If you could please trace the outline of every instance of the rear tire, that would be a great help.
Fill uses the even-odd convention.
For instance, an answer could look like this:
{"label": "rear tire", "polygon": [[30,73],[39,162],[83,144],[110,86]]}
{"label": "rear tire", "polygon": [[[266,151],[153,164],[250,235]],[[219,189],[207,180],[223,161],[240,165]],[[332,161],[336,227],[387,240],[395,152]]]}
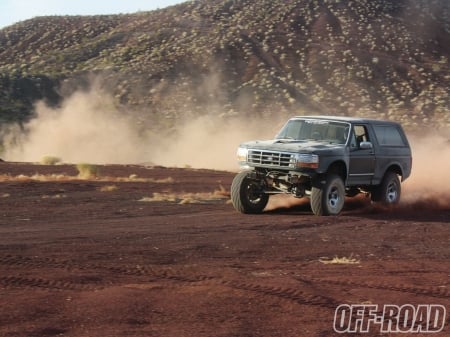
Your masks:
{"label": "rear tire", "polygon": [[311,208],[314,214],[321,216],[336,215],[340,213],[344,205],[345,199],[345,187],[343,181],[341,177],[335,174],[331,174],[326,177],[325,184],[317,186],[313,186],[311,192],[311,199],[310,197]]}
{"label": "rear tire", "polygon": [[401,184],[398,175],[394,172],[390,171],[385,174],[380,185],[376,186],[372,191],[371,196],[372,201],[382,203],[383,205],[390,206],[398,204],[400,200],[401,194]]}
{"label": "rear tire", "polygon": [[269,196],[264,191],[264,187],[262,183],[256,180],[253,180],[247,177],[249,171],[243,171],[238,173],[233,180],[231,187],[231,198],[234,208],[241,213],[250,214],[257,214],[262,213],[268,202]]}

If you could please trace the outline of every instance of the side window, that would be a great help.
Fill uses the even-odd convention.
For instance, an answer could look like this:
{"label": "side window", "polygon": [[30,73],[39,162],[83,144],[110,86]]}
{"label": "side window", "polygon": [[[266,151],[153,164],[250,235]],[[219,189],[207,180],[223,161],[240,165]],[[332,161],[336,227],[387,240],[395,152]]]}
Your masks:
{"label": "side window", "polygon": [[370,141],[367,130],[366,126],[362,125],[355,125],[353,129],[353,131],[350,145],[352,150],[353,149],[359,149],[360,145],[361,142],[365,142]]}
{"label": "side window", "polygon": [[374,126],[375,134],[379,144],[382,146],[405,146],[405,143],[397,127],[389,125],[383,126]]}

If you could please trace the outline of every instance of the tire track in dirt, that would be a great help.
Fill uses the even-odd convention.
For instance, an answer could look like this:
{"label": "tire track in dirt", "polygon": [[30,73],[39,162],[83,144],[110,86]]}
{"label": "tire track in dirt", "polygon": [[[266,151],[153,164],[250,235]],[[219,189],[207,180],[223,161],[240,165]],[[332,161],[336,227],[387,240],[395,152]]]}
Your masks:
{"label": "tire track in dirt", "polygon": [[[183,271],[175,270],[172,268],[157,268],[133,265],[115,266],[107,266],[96,263],[90,263],[84,264],[73,261],[47,258],[27,257],[15,255],[7,255],[0,258],[0,265],[16,267],[20,267],[28,271],[35,269],[46,268],[54,268],[69,271],[73,270],[90,271],[98,273],[102,271],[109,273],[105,276],[117,275],[143,277],[150,277],[156,279],[164,279],[186,283],[201,282],[213,279],[214,277],[207,275],[200,275]],[[81,283],[65,280],[54,280],[39,278],[26,278],[18,276],[4,276],[0,278],[0,286],[7,287],[36,287],[50,289],[81,290],[96,290],[118,285],[122,282],[118,279],[116,282],[95,280],[95,282],[91,282],[87,279]]]}
{"label": "tire track in dirt", "polygon": [[111,266],[107,266],[97,263],[88,263],[84,264],[68,260],[58,260],[49,258],[27,257],[16,255],[7,255],[0,258],[0,265],[15,266],[26,268],[28,270],[35,268],[39,268],[43,267],[67,270],[99,271],[103,270],[111,273],[129,276],[147,276],[164,279],[177,280],[187,282],[196,282],[208,280],[215,277],[208,275],[186,274],[186,269],[181,272],[176,272],[175,267],[159,268],[135,265]]}
{"label": "tire track in dirt", "polygon": [[[181,273],[177,272],[176,268],[157,268],[137,266],[133,265],[134,266],[114,267],[103,267],[104,270],[117,274],[129,276],[139,276],[152,277],[156,279],[166,279],[176,281],[192,283],[195,282],[200,282],[215,279],[215,277],[208,275],[201,275],[193,273],[189,273],[184,270]],[[102,268],[101,266],[91,266],[96,269]]]}
{"label": "tire track in dirt", "polygon": [[380,290],[393,291],[429,297],[446,298],[450,299],[450,292],[446,289],[442,287],[426,287],[428,288],[410,286],[401,284],[396,285],[394,284],[379,283],[373,282],[358,282],[350,279],[334,280],[318,278],[313,278],[309,279],[305,278],[295,278],[302,282],[310,284],[313,283],[324,283],[355,288],[366,288]]}
{"label": "tire track in dirt", "polygon": [[84,284],[76,283],[69,281],[56,280],[52,280],[40,278],[29,278],[13,276],[7,276],[5,277],[0,277],[0,286],[5,289],[18,288],[41,288],[47,290],[61,290],[84,291],[90,291],[97,290],[100,288],[90,284]]}
{"label": "tire track in dirt", "polygon": [[254,283],[244,283],[232,280],[218,280],[220,284],[236,289],[241,290],[254,292],[266,296],[274,297],[295,302],[302,305],[312,305],[334,310],[340,303],[332,298],[312,293],[309,293],[301,290],[288,287],[281,287],[267,286]]}
{"label": "tire track in dirt", "polygon": [[285,300],[296,302],[297,304],[318,306],[333,310],[341,303],[332,298],[301,290],[289,287],[278,287],[263,285],[251,282],[240,282],[235,280],[224,278],[220,276],[204,275],[191,272],[184,268],[180,269],[176,268],[164,269],[160,269],[144,267],[138,268],[126,268],[112,267],[107,270],[121,274],[139,276],[150,276],[159,279],[163,279],[183,283],[189,283],[197,285],[218,286],[223,286],[243,291],[250,291],[265,296],[274,297]]}
{"label": "tire track in dirt", "polygon": [[275,297],[284,300],[289,300],[304,305],[313,305],[331,309],[335,309],[340,303],[331,298],[313,293],[309,293],[302,290],[288,287],[278,287],[263,285],[251,282],[241,282],[231,279],[224,278],[220,276],[204,275],[191,272],[185,268],[179,268],[161,269],[145,267],[136,268],[137,267],[109,267],[108,271],[124,275],[141,276],[149,276],[158,279],[168,280],[181,283],[188,283],[200,286],[204,285],[209,286],[223,286],[243,291],[250,291],[265,296]]}
{"label": "tire track in dirt", "polygon": [[[182,284],[189,284],[213,286],[222,286],[243,291],[249,291],[261,295],[279,299],[292,301],[299,304],[306,305],[313,305],[333,309],[340,303],[331,298],[297,289],[286,287],[278,287],[263,285],[253,282],[242,282],[218,276],[199,274],[183,267],[158,268],[132,265],[116,266],[106,266],[94,263],[81,264],[70,261],[60,261],[48,258],[34,258],[28,257],[8,255],[0,258],[0,264],[11,266],[15,266],[24,267],[28,269],[39,268],[44,266],[68,270],[75,269],[87,271],[105,271],[111,274],[140,277],[146,277],[145,282],[152,282],[149,277],[154,280],[167,280]],[[53,290],[91,291],[103,289],[122,284],[120,280],[113,282],[103,282],[89,283],[89,279],[86,283],[75,282],[66,280],[52,280],[40,278],[30,278],[15,276],[5,276],[0,278],[0,285],[4,288],[37,288]]]}
{"label": "tire track in dirt", "polygon": [[[10,266],[17,266],[29,269],[45,267],[50,267],[67,270],[100,271],[104,271],[111,275],[135,276],[139,278],[146,277],[145,282],[151,282],[158,279],[171,281],[175,283],[215,286],[223,286],[243,291],[248,291],[263,295],[291,301],[303,305],[312,305],[334,310],[342,302],[332,298],[302,289],[287,287],[279,287],[264,285],[254,282],[241,282],[231,279],[218,276],[200,274],[192,271],[185,267],[167,267],[163,268],[133,265],[113,266],[107,266],[96,263],[83,264],[68,260],[59,260],[48,258],[41,258],[7,255],[0,258],[0,264]],[[53,290],[91,291],[103,289],[121,284],[122,280],[111,281],[101,281],[92,282],[88,279],[83,282],[75,282],[67,280],[54,280],[39,278],[30,278],[15,276],[2,276],[0,280],[0,285],[4,288],[37,288]],[[391,284],[371,282],[359,282],[351,279],[333,280],[322,278],[297,278],[298,281],[307,284],[328,284],[356,288],[366,288],[389,291],[393,291],[436,298],[450,298],[450,294],[447,289],[438,287],[417,287],[400,284]]]}
{"label": "tire track in dirt", "polygon": [[32,257],[27,257],[16,255],[6,255],[0,257],[0,264],[8,266],[17,266],[26,268],[30,269],[33,268],[50,267],[60,269],[69,269],[74,266],[72,266],[70,261],[64,261],[66,260],[59,261],[55,259],[48,258]]}

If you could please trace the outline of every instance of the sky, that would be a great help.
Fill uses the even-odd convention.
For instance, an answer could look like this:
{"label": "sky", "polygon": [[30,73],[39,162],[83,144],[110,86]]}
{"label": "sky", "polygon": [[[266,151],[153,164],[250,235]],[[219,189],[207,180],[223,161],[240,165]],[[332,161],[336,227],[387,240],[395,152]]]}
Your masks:
{"label": "sky", "polygon": [[92,0],[0,0],[0,29],[20,21],[30,19],[37,16],[58,15],[89,15],[108,14],[131,13],[139,11],[147,11],[167,7],[187,0]]}

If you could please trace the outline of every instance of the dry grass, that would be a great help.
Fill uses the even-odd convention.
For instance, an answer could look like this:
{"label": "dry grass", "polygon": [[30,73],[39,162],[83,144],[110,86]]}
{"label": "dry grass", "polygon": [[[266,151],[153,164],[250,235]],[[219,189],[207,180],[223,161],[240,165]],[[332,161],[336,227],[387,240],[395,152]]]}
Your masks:
{"label": "dry grass", "polygon": [[157,192],[153,193],[152,197],[144,197],[137,201],[144,202],[166,202],[182,204],[202,204],[228,200],[230,195],[228,191],[220,185],[219,189],[212,192],[185,193],[159,193]]}
{"label": "dry grass", "polygon": [[43,182],[62,181],[87,180],[94,180],[100,182],[138,182],[149,183],[168,184],[176,182],[172,177],[163,178],[159,179],[151,178],[139,178],[135,175],[131,175],[128,177],[122,177],[102,176],[102,177],[86,174],[89,172],[85,172],[86,175],[82,175],[72,176],[64,174],[44,174],[24,175],[22,174],[13,176],[9,174],[0,174],[0,182],[16,182],[39,181]]}
{"label": "dry grass", "polygon": [[148,182],[163,183],[163,184],[166,183],[173,183],[176,181],[171,177],[166,177],[168,178],[158,179],[152,179],[150,182],[148,178],[147,181]]}
{"label": "dry grass", "polygon": [[99,188],[101,189],[98,189],[102,192],[112,192],[118,190],[118,187],[115,185],[106,185]]}
{"label": "dry grass", "polygon": [[351,265],[360,264],[360,260],[352,257],[353,256],[347,257],[341,257],[335,256],[335,257],[331,259],[327,258],[320,258],[319,261],[320,262],[324,264],[344,265]]}
{"label": "dry grass", "polygon": [[31,176],[21,174],[19,175],[14,176],[7,174],[4,174],[0,175],[0,182],[20,182],[39,181],[43,182],[52,181],[62,181],[73,180],[80,179],[77,177],[73,177],[61,174],[53,174],[47,175],[39,174],[35,174]]}
{"label": "dry grass", "polygon": [[43,194],[42,199],[60,199],[65,198],[68,196],[65,194],[57,194],[53,195],[44,195]]}

